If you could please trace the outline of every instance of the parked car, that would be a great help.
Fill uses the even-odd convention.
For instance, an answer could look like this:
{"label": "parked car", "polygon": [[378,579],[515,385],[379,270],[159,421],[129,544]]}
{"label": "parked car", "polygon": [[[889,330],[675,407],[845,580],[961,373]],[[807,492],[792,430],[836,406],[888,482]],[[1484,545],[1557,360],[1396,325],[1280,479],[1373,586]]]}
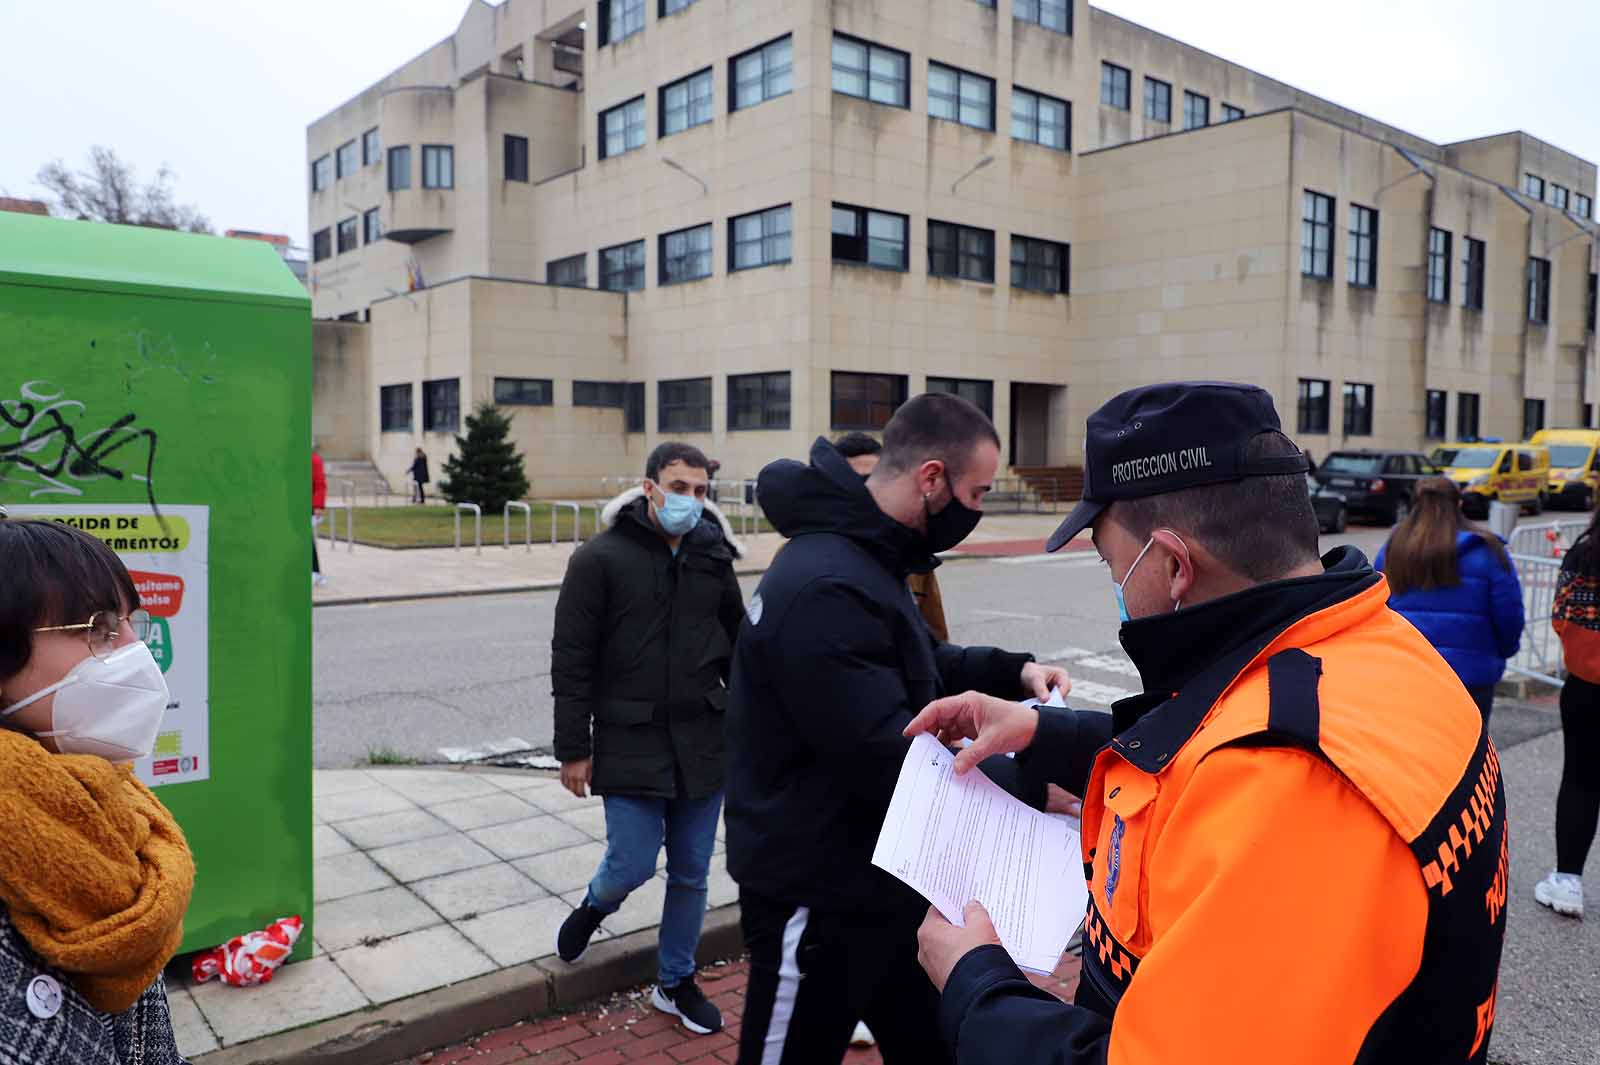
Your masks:
{"label": "parked car", "polygon": [[1318,484],[1314,476],[1308,474],[1308,488],[1321,533],[1339,534],[1346,531],[1348,517],[1348,507],[1344,496],[1335,489]]}
{"label": "parked car", "polygon": [[1425,477],[1439,475],[1436,467],[1421,453],[1409,451],[1342,450],[1331,453],[1325,458],[1314,476],[1320,486],[1334,490],[1343,496],[1349,514],[1369,516],[1392,526],[1409,514],[1418,481]]}
{"label": "parked car", "polygon": [[1487,518],[1490,503],[1496,501],[1514,504],[1535,515],[1542,513],[1547,495],[1551,464],[1550,450],[1547,446],[1496,441],[1480,441],[1469,443],[1447,443],[1434,448],[1430,460],[1443,469],[1444,475],[1455,481],[1462,491],[1463,510],[1469,518]]}
{"label": "parked car", "polygon": [[1550,467],[1546,499],[1548,505],[1568,507],[1584,511],[1592,510],[1600,490],[1600,458],[1600,430],[1582,429],[1546,429],[1535,432],[1529,439],[1530,444],[1547,446],[1550,456]]}

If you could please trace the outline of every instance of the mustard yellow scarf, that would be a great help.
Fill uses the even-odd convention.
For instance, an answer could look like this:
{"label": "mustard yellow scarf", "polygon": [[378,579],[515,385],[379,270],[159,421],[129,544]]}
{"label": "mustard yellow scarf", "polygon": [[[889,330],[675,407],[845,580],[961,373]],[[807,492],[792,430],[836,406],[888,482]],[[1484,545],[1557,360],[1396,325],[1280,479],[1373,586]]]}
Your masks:
{"label": "mustard yellow scarf", "polygon": [[13,925],[40,957],[66,975],[94,1008],[113,1014],[131,1007],[177,950],[194,880],[194,863],[185,838],[171,814],[127,767],[93,756],[52,754],[27,735],[0,729],[0,898]]}

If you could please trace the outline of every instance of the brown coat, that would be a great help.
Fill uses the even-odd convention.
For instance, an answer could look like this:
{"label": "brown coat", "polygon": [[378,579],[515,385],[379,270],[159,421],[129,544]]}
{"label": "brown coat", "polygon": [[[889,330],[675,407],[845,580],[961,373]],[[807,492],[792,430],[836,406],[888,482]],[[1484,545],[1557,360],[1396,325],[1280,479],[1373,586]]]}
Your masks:
{"label": "brown coat", "polygon": [[947,643],[951,640],[945,616],[940,588],[934,571],[926,574],[910,574],[907,582],[930,631],[938,641]]}

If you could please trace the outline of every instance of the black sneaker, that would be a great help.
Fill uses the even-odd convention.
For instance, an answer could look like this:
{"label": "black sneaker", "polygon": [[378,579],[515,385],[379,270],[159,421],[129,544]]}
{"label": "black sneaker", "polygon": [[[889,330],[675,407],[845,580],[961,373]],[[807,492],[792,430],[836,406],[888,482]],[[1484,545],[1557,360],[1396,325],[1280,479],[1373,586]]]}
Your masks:
{"label": "black sneaker", "polygon": [[576,963],[586,951],[592,937],[604,918],[600,912],[588,906],[586,900],[565,919],[558,932],[557,943],[557,954],[566,963]]}
{"label": "black sneaker", "polygon": [[696,1034],[709,1034],[720,1031],[723,1026],[723,1019],[719,1010],[704,996],[692,977],[670,988],[658,984],[652,995],[652,1004],[656,1010],[679,1016],[685,1028]]}

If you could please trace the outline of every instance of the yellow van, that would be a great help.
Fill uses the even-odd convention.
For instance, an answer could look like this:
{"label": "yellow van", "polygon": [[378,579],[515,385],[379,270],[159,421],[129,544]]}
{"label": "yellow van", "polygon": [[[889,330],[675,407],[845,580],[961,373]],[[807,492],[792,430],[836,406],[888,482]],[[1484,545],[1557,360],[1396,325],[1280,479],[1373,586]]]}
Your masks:
{"label": "yellow van", "polygon": [[1520,505],[1535,514],[1542,512],[1550,471],[1550,451],[1542,445],[1488,441],[1461,443],[1449,443],[1435,447],[1429,460],[1459,486],[1463,494],[1464,509],[1470,517],[1486,518],[1489,503],[1496,500]]}
{"label": "yellow van", "polygon": [[1529,443],[1546,446],[1550,454],[1550,471],[1547,492],[1548,501],[1553,505],[1569,506],[1586,511],[1593,509],[1600,487],[1600,470],[1596,469],[1596,453],[1600,448],[1600,430],[1586,429],[1544,429],[1533,434]]}

